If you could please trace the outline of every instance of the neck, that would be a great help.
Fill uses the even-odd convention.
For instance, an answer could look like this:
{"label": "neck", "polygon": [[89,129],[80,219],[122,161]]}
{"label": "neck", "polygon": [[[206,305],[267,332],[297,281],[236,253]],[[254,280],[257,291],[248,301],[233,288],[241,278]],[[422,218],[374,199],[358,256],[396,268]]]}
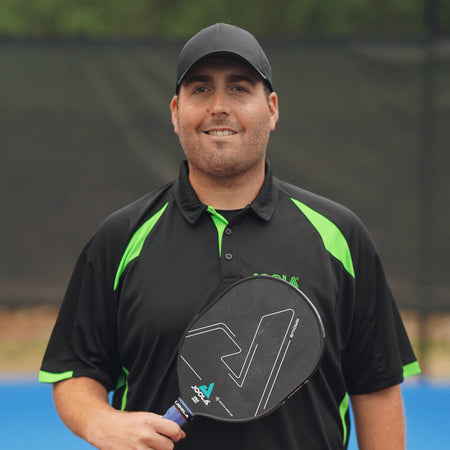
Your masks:
{"label": "neck", "polygon": [[244,173],[226,177],[213,177],[198,170],[190,165],[189,168],[189,180],[200,201],[205,204],[219,210],[235,210],[244,208],[252,202],[258,194],[264,182],[265,174],[265,167],[264,161],[251,170]]}

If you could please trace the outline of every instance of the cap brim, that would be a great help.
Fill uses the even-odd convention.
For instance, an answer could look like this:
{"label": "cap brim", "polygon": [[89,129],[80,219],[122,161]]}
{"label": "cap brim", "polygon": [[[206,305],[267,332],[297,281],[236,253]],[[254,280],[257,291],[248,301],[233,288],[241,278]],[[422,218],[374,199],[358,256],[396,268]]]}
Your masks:
{"label": "cap brim", "polygon": [[234,59],[239,61],[245,64],[254,70],[268,86],[272,92],[273,88],[271,83],[267,76],[262,73],[256,66],[251,63],[245,58],[235,52],[221,50],[219,51],[210,52],[200,56],[188,66],[186,68],[183,73],[180,74],[176,82],[176,89],[178,93],[180,87],[183,80],[191,69],[196,65],[201,62],[216,57],[221,57]]}

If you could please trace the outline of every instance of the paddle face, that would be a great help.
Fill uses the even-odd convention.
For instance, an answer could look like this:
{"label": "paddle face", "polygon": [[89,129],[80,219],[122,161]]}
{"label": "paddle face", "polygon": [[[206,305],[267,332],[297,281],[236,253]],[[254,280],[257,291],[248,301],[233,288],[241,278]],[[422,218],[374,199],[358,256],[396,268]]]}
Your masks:
{"label": "paddle face", "polygon": [[324,344],[324,330],[320,317],[312,304],[301,291],[283,280],[266,276],[256,276],[241,280],[233,285],[197,318],[186,333],[178,356],[178,374],[181,399],[192,413],[223,421],[242,422],[257,419],[273,411],[312,376],[320,360]]}

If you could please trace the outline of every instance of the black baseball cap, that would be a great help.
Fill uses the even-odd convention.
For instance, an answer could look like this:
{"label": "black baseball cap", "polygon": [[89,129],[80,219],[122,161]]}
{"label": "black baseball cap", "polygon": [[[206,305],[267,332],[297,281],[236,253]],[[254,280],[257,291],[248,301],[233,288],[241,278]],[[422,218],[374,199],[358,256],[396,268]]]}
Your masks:
{"label": "black baseball cap", "polygon": [[203,60],[216,56],[227,56],[235,58],[244,62],[254,68],[272,91],[273,91],[271,66],[262,48],[256,39],[251,33],[236,26],[223,23],[219,23],[203,29],[195,35],[185,44],[180,53],[178,59],[176,78],[176,92],[178,92],[182,81],[189,70],[197,63]]}

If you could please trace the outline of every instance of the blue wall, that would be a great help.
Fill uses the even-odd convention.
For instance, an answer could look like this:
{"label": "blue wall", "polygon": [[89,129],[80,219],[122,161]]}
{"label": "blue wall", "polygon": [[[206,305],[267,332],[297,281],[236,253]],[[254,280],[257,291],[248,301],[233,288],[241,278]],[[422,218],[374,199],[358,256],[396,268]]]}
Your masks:
{"label": "blue wall", "polygon": [[[80,450],[93,448],[67,430],[55,412],[52,400],[51,387],[47,385],[41,385],[34,381],[0,381],[0,397],[2,404],[0,411],[0,448],[6,450],[23,450],[27,449],[40,450]],[[449,448],[448,429],[450,422],[450,384],[435,384],[422,381],[418,383],[406,383],[403,388],[405,408],[407,420],[408,450],[439,449]],[[350,441],[349,450],[357,450],[355,433],[352,432]]]}

